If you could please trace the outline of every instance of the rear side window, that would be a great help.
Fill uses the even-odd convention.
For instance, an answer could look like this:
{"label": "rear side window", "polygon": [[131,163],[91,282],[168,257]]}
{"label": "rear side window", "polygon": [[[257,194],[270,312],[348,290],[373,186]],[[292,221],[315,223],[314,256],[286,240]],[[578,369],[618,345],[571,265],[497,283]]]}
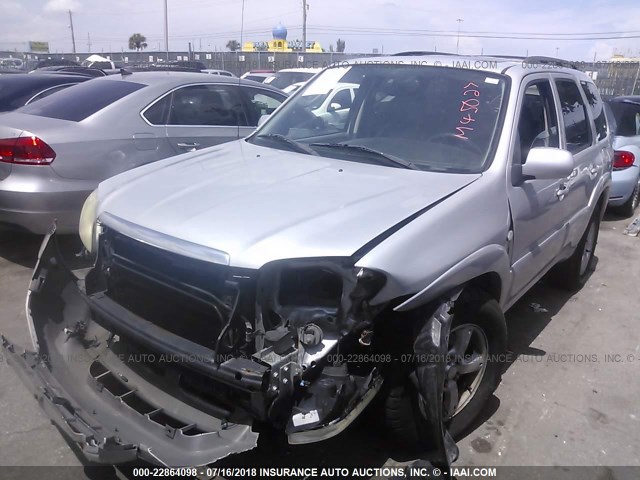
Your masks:
{"label": "rear side window", "polygon": [[591,130],[586,108],[579,90],[577,84],[570,80],[557,80],[556,84],[558,91],[566,138],[567,148],[570,152],[575,153],[580,151],[591,145]]}
{"label": "rear side window", "polygon": [[22,113],[71,121],[79,122],[101,110],[107,106],[144,87],[145,85],[128,81],[108,80],[92,80],[77,85],[74,89],[66,89],[39,101],[28,105],[18,110]]}
{"label": "rear side window", "polygon": [[143,116],[147,121],[153,125],[166,125],[168,115],[170,110],[171,102],[171,94],[165,96],[158,101],[152,105],[145,111],[144,110]]}
{"label": "rear side window", "polygon": [[596,87],[593,83],[582,81],[581,85],[586,98],[592,112],[596,129],[597,141],[605,139],[607,135],[607,125],[606,116],[603,103],[600,97]]}
{"label": "rear side window", "polygon": [[168,125],[199,126],[244,126],[248,125],[245,111],[235,86],[219,85],[195,85],[181,88],[173,92],[171,106],[169,114]]}

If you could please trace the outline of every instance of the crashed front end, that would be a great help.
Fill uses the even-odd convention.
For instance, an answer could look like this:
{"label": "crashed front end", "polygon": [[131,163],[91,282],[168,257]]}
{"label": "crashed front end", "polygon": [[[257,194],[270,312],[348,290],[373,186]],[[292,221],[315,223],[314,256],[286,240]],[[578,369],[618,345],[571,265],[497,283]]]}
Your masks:
{"label": "crashed front end", "polygon": [[36,352],[22,352],[2,336],[3,352],[53,421],[80,447],[90,461],[112,464],[142,460],[167,466],[193,466],[209,464],[223,457],[255,447],[259,430],[266,426],[285,431],[291,444],[321,441],[342,432],[375,396],[382,384],[380,368],[371,343],[372,325],[384,306],[373,307],[368,303],[385,284],[384,274],[355,267],[351,258],[302,259],[271,262],[258,270],[236,268],[157,247],[102,224],[90,267],[76,277],[59,251],[55,233],[45,237],[26,302],[29,326]]}

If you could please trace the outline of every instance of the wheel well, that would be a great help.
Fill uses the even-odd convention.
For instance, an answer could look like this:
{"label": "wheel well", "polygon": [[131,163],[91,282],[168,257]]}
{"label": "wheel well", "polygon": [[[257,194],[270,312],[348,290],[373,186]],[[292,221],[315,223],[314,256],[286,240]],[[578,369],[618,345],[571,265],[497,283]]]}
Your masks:
{"label": "wheel well", "polygon": [[465,288],[477,288],[487,293],[498,302],[500,302],[501,295],[502,283],[500,276],[495,272],[488,272],[473,279],[468,282]]}
{"label": "wheel well", "polygon": [[599,210],[601,219],[603,217],[606,207],[606,202],[608,198],[609,193],[609,189],[607,187],[602,193],[599,199],[598,200],[597,207]]}

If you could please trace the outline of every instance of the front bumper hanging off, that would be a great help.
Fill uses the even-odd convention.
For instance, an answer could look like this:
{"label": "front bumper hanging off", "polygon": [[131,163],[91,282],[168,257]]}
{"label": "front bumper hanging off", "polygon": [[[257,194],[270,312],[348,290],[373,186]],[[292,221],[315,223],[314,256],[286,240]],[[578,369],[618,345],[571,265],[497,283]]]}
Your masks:
{"label": "front bumper hanging off", "polygon": [[131,462],[139,459],[156,464],[175,466],[194,466],[205,465],[231,454],[256,447],[258,434],[252,431],[251,422],[231,423],[177,399],[133,369],[126,354],[114,352],[110,347],[114,339],[114,335],[92,319],[92,303],[79,286],[82,282],[67,269],[57,247],[54,233],[45,238],[34,274],[27,301],[27,313],[31,335],[38,353],[21,350],[2,335],[0,339],[4,356],[55,424],[79,446],[88,460],[99,463],[112,464]]}

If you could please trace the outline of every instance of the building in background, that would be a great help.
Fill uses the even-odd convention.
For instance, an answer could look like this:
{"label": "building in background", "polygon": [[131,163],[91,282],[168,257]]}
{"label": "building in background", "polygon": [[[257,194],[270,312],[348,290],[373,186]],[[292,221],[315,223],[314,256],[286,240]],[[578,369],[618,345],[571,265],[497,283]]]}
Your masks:
{"label": "building in background", "polygon": [[[273,38],[267,41],[245,42],[242,46],[242,52],[303,52],[303,42],[300,40],[287,40],[287,28],[280,23],[272,29],[272,34]],[[319,43],[315,41],[307,41],[306,48],[306,53],[322,53],[323,49]]]}

